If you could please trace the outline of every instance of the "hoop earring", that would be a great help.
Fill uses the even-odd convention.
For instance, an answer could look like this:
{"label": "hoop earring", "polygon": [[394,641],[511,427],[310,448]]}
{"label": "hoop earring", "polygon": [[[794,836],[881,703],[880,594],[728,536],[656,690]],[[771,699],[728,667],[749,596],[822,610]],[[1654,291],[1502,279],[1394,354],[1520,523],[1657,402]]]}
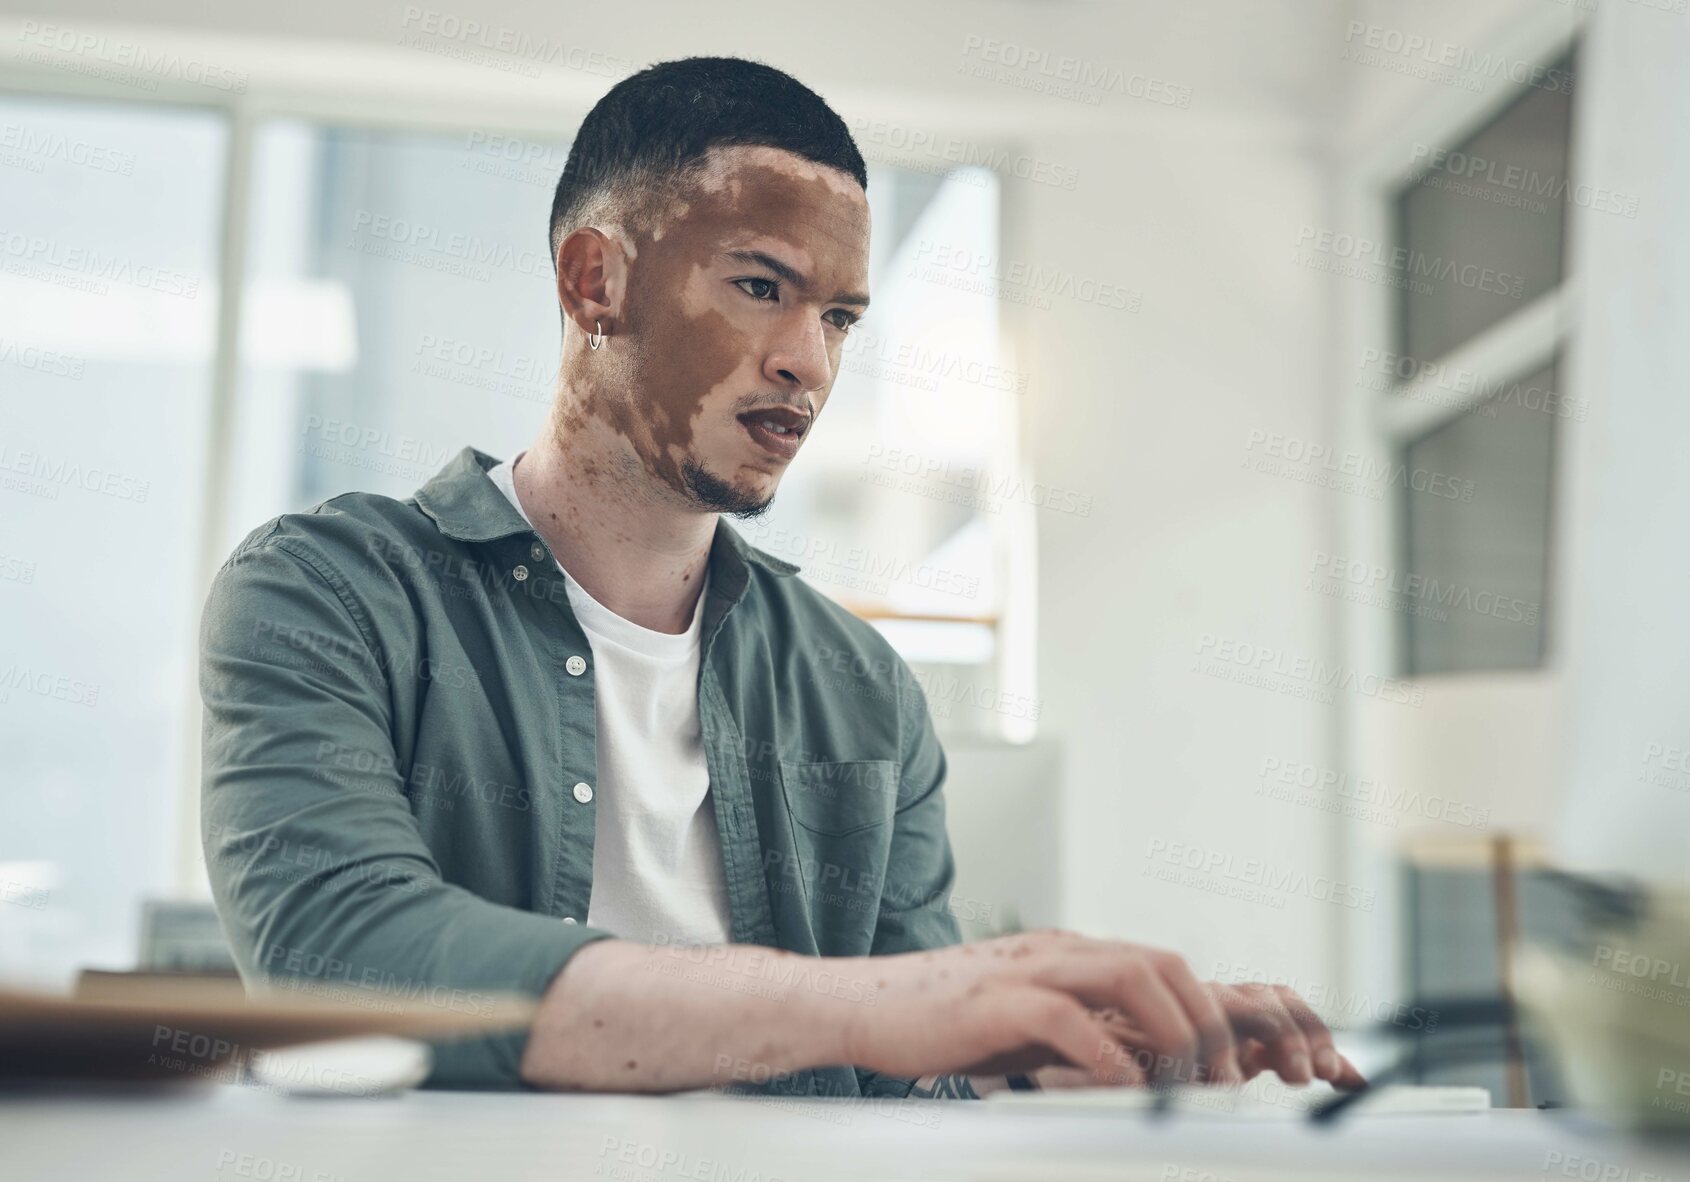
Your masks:
{"label": "hoop earring", "polygon": [[597,350],[601,345],[603,338],[601,322],[595,320],[595,333],[589,336],[589,345],[591,349]]}

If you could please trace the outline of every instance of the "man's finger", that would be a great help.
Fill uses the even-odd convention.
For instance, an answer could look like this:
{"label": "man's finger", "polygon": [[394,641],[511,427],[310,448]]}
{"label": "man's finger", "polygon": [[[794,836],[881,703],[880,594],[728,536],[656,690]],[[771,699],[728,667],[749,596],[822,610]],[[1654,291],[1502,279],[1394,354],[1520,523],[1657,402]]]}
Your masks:
{"label": "man's finger", "polygon": [[1231,1022],[1224,1008],[1211,990],[1200,981],[1183,958],[1168,953],[1161,962],[1163,977],[1185,1006],[1198,1031],[1201,1042],[1199,1053],[1201,1062],[1208,1069],[1207,1082],[1226,1084],[1241,1082],[1243,1075]]}
{"label": "man's finger", "polygon": [[1341,1057],[1336,1050],[1330,1029],[1306,1001],[1288,986],[1276,985],[1274,990],[1307,1042],[1315,1076],[1334,1083],[1342,1072]]}
{"label": "man's finger", "polygon": [[1367,1080],[1348,1058],[1339,1054],[1340,1070],[1337,1076],[1331,1081],[1334,1087],[1345,1090],[1352,1090],[1367,1086]]}
{"label": "man's finger", "polygon": [[1083,1005],[1061,992],[1034,986],[1026,986],[1005,992],[1003,1000],[1006,1008],[1017,1016],[1019,1041],[1041,1043],[1053,1049],[1073,1067],[1088,1071],[1096,1083],[1102,1085],[1134,1086],[1144,1083],[1144,1074],[1130,1053],[1117,1043],[1106,1026]]}
{"label": "man's finger", "polygon": [[1314,1065],[1310,1046],[1298,1024],[1278,993],[1266,985],[1217,986],[1228,1002],[1228,1014],[1239,1033],[1255,1038],[1264,1045],[1268,1064],[1288,1083],[1309,1083],[1313,1077]]}
{"label": "man's finger", "polygon": [[1150,1073],[1154,1079],[1178,1073],[1183,1064],[1189,1076],[1189,1065],[1199,1048],[1198,1029],[1145,950],[1123,945],[1099,945],[1095,950],[1056,958],[1038,976],[1039,984],[1067,993],[1092,1007],[1114,1007],[1125,1013],[1133,1024],[1144,1031],[1143,1049],[1149,1053]]}

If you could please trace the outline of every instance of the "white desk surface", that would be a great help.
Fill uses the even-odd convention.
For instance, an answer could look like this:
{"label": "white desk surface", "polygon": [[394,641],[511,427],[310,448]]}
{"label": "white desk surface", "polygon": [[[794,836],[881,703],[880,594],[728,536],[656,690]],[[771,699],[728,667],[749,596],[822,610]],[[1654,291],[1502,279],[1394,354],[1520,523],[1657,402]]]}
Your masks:
{"label": "white desk surface", "polygon": [[131,1096],[0,1094],[0,1177],[7,1182],[192,1182],[199,1179],[269,1182],[382,1182],[403,1179],[527,1180],[606,1179],[615,1182],[716,1182],[950,1180],[1152,1179],[1161,1182],[1245,1182],[1253,1180],[1376,1182],[1405,1179],[1649,1182],[1690,1182],[1690,1149],[1648,1148],[1536,1110],[1494,1111],[1485,1115],[1359,1118],[1328,1133],[1299,1123],[1230,1122],[1222,1118],[1174,1117],[1155,1123],[1136,1113],[1013,1111],[986,1102],[943,1102],[906,1106],[720,1096],[659,1098],[424,1092],[381,1098],[291,1098],[257,1088],[208,1085],[174,1093]]}

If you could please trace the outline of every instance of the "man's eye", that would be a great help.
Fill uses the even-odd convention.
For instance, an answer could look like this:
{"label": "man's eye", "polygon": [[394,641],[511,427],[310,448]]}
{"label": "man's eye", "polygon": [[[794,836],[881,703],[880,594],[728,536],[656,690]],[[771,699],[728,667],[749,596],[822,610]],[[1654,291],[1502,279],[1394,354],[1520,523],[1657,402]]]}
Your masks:
{"label": "man's eye", "polygon": [[[762,302],[779,302],[779,281],[759,277],[746,277],[731,281],[748,295]],[[835,309],[827,315],[839,317],[829,322],[844,333],[848,333],[861,319],[860,315],[844,309]],[[762,285],[755,290],[744,285]],[[767,294],[758,294],[765,289]]]}

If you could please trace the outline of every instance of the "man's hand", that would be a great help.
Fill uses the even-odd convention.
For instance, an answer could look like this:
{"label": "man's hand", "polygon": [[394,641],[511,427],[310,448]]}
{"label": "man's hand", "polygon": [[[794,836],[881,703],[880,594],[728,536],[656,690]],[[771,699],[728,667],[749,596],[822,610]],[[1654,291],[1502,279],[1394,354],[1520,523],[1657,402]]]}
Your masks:
{"label": "man's hand", "polygon": [[521,1065],[523,1078],[536,1086],[611,1091],[656,1091],[717,1086],[810,1067],[843,1063],[905,1078],[951,1073],[987,1076],[1038,1071],[1096,1085],[1133,1085],[1181,1080],[1232,1085],[1269,1066],[1296,1083],[1317,1076],[1340,1084],[1361,1078],[1331,1047],[1330,1032],[1295,994],[1265,986],[1222,986],[1201,984],[1183,959],[1168,951],[1056,931],[1038,931],[943,949],[876,957],[816,958],[742,944],[679,950],[604,939],[577,951],[543,999]]}
{"label": "man's hand", "polygon": [[1322,1078],[1342,1087],[1360,1086],[1363,1077],[1334,1049],[1326,1026],[1300,996],[1282,986],[1201,984],[1183,959],[1173,953],[1122,942],[1095,940],[1059,931],[1042,931],[928,952],[857,961],[862,971],[877,969],[878,1004],[850,1016],[847,1045],[851,1063],[904,1076],[942,1070],[984,1075],[1031,1071],[1043,1086],[1048,1084],[1094,1085],[1188,1082],[1237,1084],[1270,1067],[1294,1084]]}
{"label": "man's hand", "polygon": [[[1366,1080],[1348,1059],[1336,1051],[1329,1029],[1307,1003],[1289,987],[1250,983],[1233,985],[1209,981],[1206,985],[1226,1011],[1239,1044],[1239,1054],[1245,1080],[1252,1079],[1265,1069],[1273,1069],[1286,1083],[1305,1084],[1319,1078],[1342,1090],[1365,1086]],[[1122,1045],[1142,1058],[1148,1058],[1145,1037],[1118,1009],[1108,1008],[1098,1014]],[[1029,1073],[1041,1089],[1094,1086],[1090,1073],[1077,1068],[1052,1065]]]}

